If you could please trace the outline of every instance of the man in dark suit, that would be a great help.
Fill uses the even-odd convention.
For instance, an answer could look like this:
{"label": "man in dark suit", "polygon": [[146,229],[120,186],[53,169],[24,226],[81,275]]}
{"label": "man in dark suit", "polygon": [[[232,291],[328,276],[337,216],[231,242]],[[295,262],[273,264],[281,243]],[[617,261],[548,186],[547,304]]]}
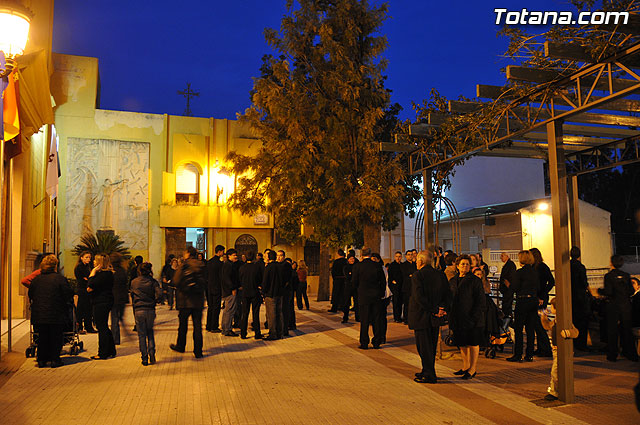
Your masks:
{"label": "man in dark suit", "polygon": [[222,332],[224,336],[236,337],[239,335],[232,331],[232,323],[238,305],[237,298],[240,285],[238,281],[237,266],[235,265],[238,261],[237,252],[235,249],[229,249],[226,254],[227,258],[223,264],[221,274],[221,287],[222,297],[225,303],[225,307],[222,318]]}
{"label": "man in dark suit", "polygon": [[445,316],[445,308],[449,305],[451,298],[450,288],[443,271],[432,268],[433,255],[432,251],[421,251],[417,256],[417,271],[412,274],[412,294],[409,305],[409,329],[414,330],[417,350],[422,360],[422,371],[416,374],[415,381],[421,383],[437,383],[434,364],[437,344],[439,323],[441,317]]}
{"label": "man in dark suit", "polygon": [[278,250],[276,260],[278,264],[281,280],[283,290],[282,301],[282,315],[284,323],[283,336],[290,336],[289,331],[291,327],[292,317],[291,307],[293,304],[293,296],[294,292],[292,284],[292,273],[293,273],[291,265],[286,259],[286,254],[284,250]]}
{"label": "man in dark suit", "polygon": [[[504,264],[501,271],[499,279],[499,290],[503,297],[502,300],[502,310],[505,316],[511,316],[513,307],[514,291],[509,286],[514,281],[516,269],[516,265],[504,251],[501,255],[501,259]],[[510,283],[505,283],[506,281]]]}
{"label": "man in dark suit", "polygon": [[331,274],[333,282],[330,312],[336,312],[343,307],[344,301],[345,282],[344,269],[347,264],[344,251],[340,248],[337,253],[337,257],[333,262],[331,269]]}
{"label": "man in dark suit", "polygon": [[221,245],[217,245],[214,250],[214,256],[207,261],[207,273],[208,283],[207,302],[208,306],[207,311],[206,331],[216,333],[222,332],[219,326],[222,296],[221,289],[221,272],[223,264],[221,260],[225,250],[225,247]]}
{"label": "man in dark suit", "polygon": [[276,260],[277,256],[275,251],[269,250],[266,255],[266,265],[263,277],[262,288],[265,299],[265,305],[267,321],[269,329],[269,336],[262,339],[267,341],[281,339],[283,335],[284,324],[282,313],[282,302],[283,290],[279,266]]}
{"label": "man in dark suit", "polygon": [[580,333],[574,342],[574,348],[583,351],[588,351],[587,343],[587,339],[589,320],[591,313],[590,302],[588,290],[588,281],[585,266],[580,262],[581,252],[578,246],[573,246],[570,251],[571,288],[572,298],[572,321]]}
{"label": "man in dark suit", "polygon": [[405,324],[409,323],[408,322],[408,308],[409,302],[411,295],[411,280],[413,273],[417,270],[416,266],[415,261],[413,250],[407,250],[405,254],[406,261],[401,264],[402,276],[403,283],[401,288],[403,300],[403,315],[402,319]]}
{"label": "man in dark suit", "polygon": [[392,292],[393,311],[394,321],[398,323],[402,322],[402,307],[403,303],[402,298],[402,286],[403,282],[402,277],[403,277],[401,268],[402,260],[402,255],[401,251],[397,251],[394,255],[394,261],[389,265],[388,272],[388,281],[389,287]]}
{"label": "man in dark suit", "polygon": [[362,261],[354,265],[352,276],[352,283],[358,292],[358,297],[360,317],[360,349],[367,349],[369,344],[369,326],[372,325],[373,329],[373,337],[371,341],[374,348],[379,348],[383,337],[380,331],[379,321],[377,319],[380,301],[384,296],[386,285],[385,275],[383,270],[378,263],[373,262],[370,257],[371,253],[371,248],[363,248],[362,253],[363,257]]}
{"label": "man in dark suit", "polygon": [[240,323],[240,334],[242,339],[247,339],[247,333],[249,312],[250,308],[252,312],[252,327],[255,332],[254,339],[261,339],[260,322],[259,313],[262,300],[260,293],[263,278],[264,268],[261,264],[254,262],[255,256],[253,250],[246,253],[246,262],[240,266],[239,273],[239,279],[243,300],[241,304],[242,308],[242,313]]}

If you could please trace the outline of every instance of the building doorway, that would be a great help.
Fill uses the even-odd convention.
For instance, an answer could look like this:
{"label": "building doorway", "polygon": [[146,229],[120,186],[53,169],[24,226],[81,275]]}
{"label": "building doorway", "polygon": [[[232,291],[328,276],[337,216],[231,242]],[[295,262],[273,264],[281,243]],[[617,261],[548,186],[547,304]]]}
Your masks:
{"label": "building doorway", "polygon": [[258,250],[258,244],[256,239],[252,235],[248,234],[242,234],[237,238],[235,242],[234,247],[238,253],[239,256],[245,255],[249,252],[254,252],[252,253],[257,254]]}

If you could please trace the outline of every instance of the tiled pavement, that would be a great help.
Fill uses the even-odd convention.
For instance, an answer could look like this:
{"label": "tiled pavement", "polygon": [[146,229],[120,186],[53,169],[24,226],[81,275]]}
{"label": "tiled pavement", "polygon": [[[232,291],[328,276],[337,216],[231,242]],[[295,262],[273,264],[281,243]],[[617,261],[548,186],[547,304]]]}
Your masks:
{"label": "tiled pavement", "polygon": [[[576,358],[576,392],[579,403],[569,406],[541,401],[548,383],[549,359],[514,365],[499,359],[481,359],[478,376],[470,381],[461,381],[450,374],[461,365],[454,350],[448,349],[436,365],[441,381],[436,385],[415,384],[411,379],[419,364],[411,335],[404,325],[389,323],[388,343],[380,350],[357,350],[358,324],[341,325],[339,315],[326,313],[327,303],[312,303],[312,311],[298,311],[298,328],[293,337],[273,342],[246,340],[205,333],[205,359],[195,359],[191,353],[179,354],[169,350],[168,345],[176,339],[177,313],[160,306],[156,323],[157,365],[141,367],[135,334],[125,335],[116,359],[92,362],[88,357],[96,352],[96,335],[81,336],[87,350],[76,357],[64,356],[65,366],[57,369],[39,369],[19,351],[3,358],[0,366],[0,424],[384,424],[581,424],[632,424],[640,422],[640,416],[633,405],[631,389],[637,380],[636,366],[624,360],[615,364],[603,363],[602,355]],[[27,341],[22,339],[15,350],[23,348]],[[133,324],[128,311],[127,330]]]}

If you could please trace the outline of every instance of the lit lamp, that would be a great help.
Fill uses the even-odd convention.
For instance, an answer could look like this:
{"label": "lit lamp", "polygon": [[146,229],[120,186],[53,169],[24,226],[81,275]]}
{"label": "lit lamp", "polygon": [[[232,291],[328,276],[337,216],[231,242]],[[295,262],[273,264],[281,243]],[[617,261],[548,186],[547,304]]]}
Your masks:
{"label": "lit lamp", "polygon": [[8,75],[16,66],[15,58],[23,54],[28,38],[31,17],[32,15],[30,11],[19,3],[14,1],[10,1],[0,5],[0,50],[4,53],[6,64],[4,68],[0,68],[0,78]]}

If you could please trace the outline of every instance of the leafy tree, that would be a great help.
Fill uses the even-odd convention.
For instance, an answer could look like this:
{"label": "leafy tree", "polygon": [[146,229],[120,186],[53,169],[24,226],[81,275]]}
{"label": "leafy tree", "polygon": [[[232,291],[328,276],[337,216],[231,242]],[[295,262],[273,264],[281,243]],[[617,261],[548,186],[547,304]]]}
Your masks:
{"label": "leafy tree", "polygon": [[359,239],[366,227],[364,243],[379,247],[379,227],[392,228],[397,225],[405,192],[403,172],[397,157],[380,154],[377,137],[392,120],[385,121],[385,110],[389,105],[389,93],[384,87],[383,71],[387,63],[379,57],[388,43],[379,31],[387,15],[387,5],[374,6],[365,0],[288,0],[287,5],[288,13],[282,20],[279,30],[265,29],[266,42],[277,52],[277,56],[264,56],[260,78],[255,79],[251,106],[238,119],[247,123],[262,140],[262,147],[255,157],[232,152],[227,156],[233,170],[239,177],[237,190],[230,198],[231,206],[247,214],[266,209],[274,213],[279,234],[292,242],[299,238],[301,223],[313,228],[312,240],[333,246],[349,244]]}
{"label": "leafy tree", "polygon": [[110,254],[116,252],[121,254],[126,258],[130,258],[130,253],[127,247],[123,246],[125,242],[117,235],[109,232],[97,232],[95,235],[91,234],[86,234],[81,237],[80,243],[73,248],[72,253],[75,255],[79,255],[84,251],[88,251],[94,256],[101,253]]}

